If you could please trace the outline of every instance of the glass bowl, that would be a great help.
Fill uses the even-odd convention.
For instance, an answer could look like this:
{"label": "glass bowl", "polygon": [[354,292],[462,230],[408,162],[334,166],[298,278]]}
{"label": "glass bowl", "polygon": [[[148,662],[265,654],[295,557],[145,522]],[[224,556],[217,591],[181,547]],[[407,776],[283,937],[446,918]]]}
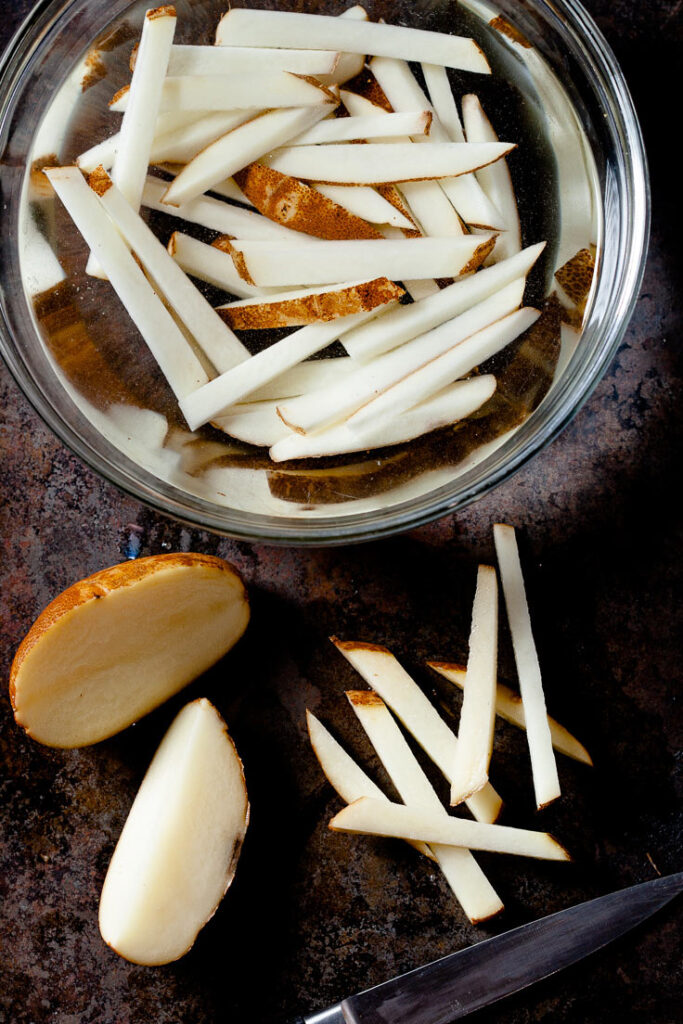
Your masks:
{"label": "glass bowl", "polygon": [[[371,18],[463,34],[463,25],[482,42],[505,88],[496,117],[512,106],[529,150],[544,160],[544,192],[524,184],[524,170],[518,171],[529,221],[525,244],[541,240],[530,235],[543,228],[552,236],[536,287],[548,291],[555,271],[575,251],[592,247],[596,267],[579,334],[565,327],[555,378],[520,425],[485,437],[487,444],[455,446],[462,457],[450,455],[454,431],[433,436],[427,441],[325,464],[269,465],[262,453],[210,439],[195,442],[181,428],[161,418],[154,384],[137,380],[135,423],[98,405],[75,373],[90,337],[125,331],[100,299],[99,284],[80,283],[83,292],[67,304],[55,297],[55,258],[45,242],[55,228],[55,203],[37,169],[51,158],[74,160],[73,138],[89,118],[95,142],[107,135],[106,100],[126,79],[129,54],[150,3],[125,0],[41,0],[20,29],[0,62],[0,183],[5,219],[0,241],[0,345],[19,386],[48,425],[83,461],[119,488],[160,511],[188,523],[237,538],[289,544],[340,544],[375,538],[410,529],[463,507],[506,479],[559,433],[585,401],[612,359],[627,327],[642,279],[649,231],[649,188],[642,138],[628,89],[612,52],[589,16],[575,0],[500,0],[496,2],[428,0],[366,3]],[[178,0],[178,41],[207,41],[225,6],[225,0]],[[91,351],[90,381],[101,391],[111,370],[105,347]],[[73,256],[74,241],[57,221],[55,248],[64,266]],[[305,3],[308,13],[341,13],[348,3]],[[302,9],[295,3],[249,5]],[[463,90],[480,89],[469,80]]]}

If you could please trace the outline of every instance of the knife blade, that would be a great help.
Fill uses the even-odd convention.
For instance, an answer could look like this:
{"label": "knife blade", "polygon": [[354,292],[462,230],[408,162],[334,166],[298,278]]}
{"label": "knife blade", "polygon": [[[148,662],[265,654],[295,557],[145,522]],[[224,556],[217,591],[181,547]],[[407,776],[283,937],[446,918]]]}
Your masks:
{"label": "knife blade", "polygon": [[605,946],[632,929],[663,907],[683,890],[683,876],[681,872],[627,888],[550,915],[459,951],[348,998],[336,1005],[292,1024],[450,1024],[476,1010],[491,1004],[565,968]]}

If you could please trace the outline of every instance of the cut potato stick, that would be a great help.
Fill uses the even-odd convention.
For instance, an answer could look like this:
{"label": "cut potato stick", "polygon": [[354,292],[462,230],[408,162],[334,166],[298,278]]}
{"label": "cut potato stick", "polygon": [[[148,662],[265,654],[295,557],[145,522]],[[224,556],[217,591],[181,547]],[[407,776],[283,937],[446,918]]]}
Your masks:
{"label": "cut potato stick", "polygon": [[201,194],[257,159],[270,150],[282,145],[314,124],[328,113],[334,101],[327,104],[322,103],[310,108],[271,110],[239,126],[208,145],[187,164],[170,186],[164,198],[165,203],[179,205]]}
{"label": "cut potato stick", "polygon": [[238,74],[271,74],[277,71],[284,71],[304,75],[330,75],[336,70],[340,54],[327,50],[278,49],[269,48],[224,48],[216,46],[190,45],[176,45],[172,47],[167,72],[169,76],[190,76]]}
{"label": "cut potato stick", "polygon": [[440,844],[554,861],[569,861],[570,857],[566,850],[548,833],[478,822],[432,813],[409,806],[379,801],[369,797],[362,797],[334,816],[329,826],[331,830],[416,840],[434,844]]}
{"label": "cut potato stick", "polygon": [[175,162],[183,166],[206,147],[233,130],[254,118],[253,111],[240,110],[211,112],[204,114],[192,112],[193,120],[183,125],[179,125],[155,137],[150,154],[150,163],[161,164],[165,162]]}
{"label": "cut potato stick", "polygon": [[382,276],[395,280],[429,277],[453,277],[466,272],[473,265],[478,265],[478,256],[488,248],[485,236],[464,236],[451,239],[404,239],[396,242],[380,239],[369,244],[365,241],[317,241],[314,247],[305,245],[293,247],[278,242],[234,241],[234,249],[243,254],[250,277],[255,284],[269,286],[303,286],[334,283],[360,275],[369,279]]}
{"label": "cut potato stick", "polygon": [[322,239],[378,239],[382,237],[377,228],[352,214],[309,186],[260,163],[254,163],[235,173],[235,181],[258,210],[268,218],[292,230]]}
{"label": "cut potato stick", "polygon": [[[320,81],[327,85],[342,84],[360,74],[365,64],[365,54],[345,53],[340,53],[335,69],[332,73],[318,76]],[[343,19],[349,19],[368,22],[369,17],[365,8],[359,4],[349,8],[338,16]],[[243,47],[231,47],[235,52]]]}
{"label": "cut potato stick", "polygon": [[[523,289],[523,279],[521,283],[514,282],[437,328],[359,368],[354,375],[341,384],[292,400],[281,407],[280,413],[286,423],[299,432],[307,433],[323,429],[327,425],[356,415],[354,426],[366,430],[376,425],[384,427],[388,422],[387,417],[378,417],[376,411],[382,393],[394,388],[421,369],[429,377],[428,366],[439,357],[462,344],[473,335],[506,316],[519,305]],[[378,406],[383,413],[385,405],[393,404],[393,395]],[[405,398],[405,388],[401,387],[397,394]],[[421,400],[417,396],[405,409]],[[454,373],[450,381],[457,379],[462,374]],[[368,416],[369,402],[374,407]],[[445,380],[441,386],[450,382]]]}
{"label": "cut potato stick", "polygon": [[207,375],[182,333],[143,273],[96,196],[91,190],[77,167],[46,168],[46,175],[96,259],[103,269],[127,312],[140,332],[176,397],[180,399],[208,381]]}
{"label": "cut potato stick", "polygon": [[168,252],[183,270],[197,278],[224,290],[229,293],[241,297],[262,297],[277,293],[278,289],[265,289],[248,284],[238,273],[230,254],[180,232],[174,232],[169,241]]}
{"label": "cut potato stick", "polygon": [[265,241],[276,241],[297,245],[307,241],[301,235],[273,222],[259,213],[234,206],[209,196],[200,196],[178,206],[170,206],[161,200],[168,187],[168,183],[158,178],[148,177],[141,197],[143,206],[230,236],[236,235],[241,238]]}
{"label": "cut potato stick", "polygon": [[380,138],[393,138],[397,136],[428,135],[432,118],[431,113],[425,112],[393,113],[383,112],[382,115],[355,116],[325,120],[290,141],[289,146],[324,144],[360,140],[368,140]]}
{"label": "cut potato stick", "polygon": [[495,266],[481,270],[472,277],[457,282],[413,305],[401,307],[377,321],[349,334],[344,340],[345,349],[353,359],[359,362],[366,362],[442,324],[516,279],[527,274],[545,248],[545,242],[529,247],[516,256]]}
{"label": "cut potato stick", "polygon": [[351,213],[371,223],[382,225],[387,224],[397,228],[414,229],[414,224],[409,218],[370,186],[358,186],[326,185],[314,183],[313,187],[322,194]]}
{"label": "cut potato stick", "polygon": [[218,314],[235,329],[244,330],[300,326],[311,323],[328,321],[339,317],[361,312],[383,302],[401,298],[405,291],[386,278],[381,278],[371,281],[353,282],[332,286],[281,293],[269,300],[250,298],[217,307]]}
{"label": "cut potato stick", "polygon": [[422,69],[429,96],[437,118],[453,142],[465,142],[465,136],[454,96],[446,70],[444,66],[422,63]]}
{"label": "cut potato stick", "polygon": [[[405,804],[449,819],[448,815],[388,709],[380,697],[372,691],[347,691],[346,696],[398,793]],[[435,844],[432,851],[451,889],[473,924],[490,918],[504,909],[500,899],[470,852],[460,848]]]}
{"label": "cut potato stick", "polygon": [[[260,110],[284,107],[299,107],[330,103],[329,92],[312,78],[278,70],[274,71],[239,72],[232,74],[200,74],[169,77],[164,79],[159,108],[159,112],[178,111],[195,111]],[[123,90],[115,95],[108,107],[114,113],[127,112],[131,92]]]}
{"label": "cut potato stick", "polygon": [[338,357],[312,360],[298,364],[249,395],[249,401],[267,401],[297,396],[320,387],[326,386],[333,381],[338,381],[352,373],[355,368],[353,361],[347,357]]}
{"label": "cut potato stick", "polygon": [[[233,178],[227,178],[222,182],[218,183],[212,187],[211,192],[215,194],[248,207],[254,207],[235,183]],[[175,178],[182,169],[184,164],[169,162],[162,162],[156,164],[157,168]]]}
{"label": "cut potato stick", "polygon": [[360,54],[377,54],[433,63],[475,72],[490,73],[489,65],[482,51],[472,39],[391,25],[296,13],[234,9],[222,17],[217,30],[216,41],[219,45],[246,46],[298,47],[306,49],[329,49]]}
{"label": "cut potato stick", "polygon": [[267,402],[263,401],[247,402],[235,405],[212,420],[212,426],[243,442],[264,447],[270,447],[285,439],[292,432],[283,423],[277,413],[277,400]]}
{"label": "cut potato stick", "polygon": [[[568,730],[549,715],[548,720],[553,746],[556,750],[579,762],[592,766],[593,762],[589,752]],[[506,721],[522,729],[526,729],[524,709],[520,695],[504,684],[498,682],[496,693],[496,713]],[[430,667],[461,689],[464,687],[466,668],[457,664],[438,662],[426,662]]]}
{"label": "cut potato stick", "polygon": [[123,195],[102,168],[90,175],[89,184],[125,240],[153,279],[157,288],[162,292],[167,302],[175,311],[192,336],[220,373],[249,358],[250,353],[186,275],[145,223],[127,202]]}
{"label": "cut potato stick", "polygon": [[[461,340],[437,357],[421,366],[381,393],[349,417],[348,425],[351,430],[362,432],[372,429],[379,429],[418,402],[423,402],[450,382],[471,373],[475,368],[494,356],[532,326],[541,314],[531,307],[511,312]],[[501,291],[514,296],[514,284]]]}
{"label": "cut potato stick", "polygon": [[496,572],[491,567],[479,565],[469,642],[469,654],[451,788],[451,805],[455,806],[481,789],[487,782],[494,737],[498,636],[498,596]]}
{"label": "cut potato stick", "polygon": [[[333,637],[332,641],[340,652],[387,704],[443,774],[450,782],[457,743],[456,737],[418,686],[387,649],[378,645],[343,641]],[[476,819],[483,822],[494,822],[499,815],[503,802],[489,783],[466,803]]]}
{"label": "cut potato stick", "polygon": [[[371,64],[371,69],[395,111],[427,109],[434,114],[429,137],[415,137],[416,142],[441,145],[450,142],[450,136],[441,124],[424,92],[417,82],[407,62],[380,58],[376,58]],[[486,195],[475,177],[468,175],[461,178],[445,178],[440,181],[440,185],[459,214],[468,225],[486,228],[502,228],[501,215]]]}
{"label": "cut potato stick", "polygon": [[[120,132],[117,132],[83,153],[77,158],[77,164],[84,173],[90,173],[101,165],[108,171],[113,167],[120,142]],[[154,132],[154,140],[168,133],[187,126],[197,120],[196,112],[183,111],[160,114],[156,120]],[[150,153],[150,161],[154,163],[154,141]]]}
{"label": "cut potato stick", "polygon": [[378,184],[438,179],[466,174],[504,157],[514,148],[514,144],[498,143],[477,144],[444,142],[432,145],[428,149],[409,143],[370,143],[361,146],[355,145],[298,146],[281,148],[267,159],[268,165],[283,173],[306,180],[332,184],[339,183],[376,185]]}
{"label": "cut potato stick", "polygon": [[[516,199],[509,170],[504,159],[489,167],[481,169],[477,174],[477,178],[485,192],[500,212],[503,220],[504,231],[497,240],[495,250],[495,258],[507,258],[521,250],[521,226]],[[492,142],[497,140],[497,136],[479,101],[478,97],[470,94],[463,97],[462,103],[463,117],[468,142]]]}
{"label": "cut potato stick", "polygon": [[[347,753],[315,716],[307,709],[306,713],[308,733],[313,750],[323,772],[329,783],[345,803],[349,804],[363,796],[371,797],[376,800],[389,802],[386,796]],[[410,843],[419,851],[433,860],[434,856],[427,844]]]}
{"label": "cut potato stick", "polygon": [[537,807],[542,809],[561,795],[561,791],[548,720],[539,662],[533,636],[522,571],[514,527],[497,523],[493,528],[494,539],[522,698]]}
{"label": "cut potato stick", "polygon": [[317,433],[304,435],[291,432],[271,448],[270,456],[273,461],[278,462],[294,458],[308,458],[374,449],[408,441],[437,429],[451,425],[474,412],[490,399],[495,390],[496,382],[494,376],[487,375],[457,382],[437,395],[394,418],[364,432],[351,430],[346,424],[339,424]]}
{"label": "cut potato stick", "polygon": [[376,314],[375,310],[368,313],[363,313],[322,324],[315,324],[304,327],[253,356],[248,360],[188,395],[182,404],[182,410],[192,430],[213,419],[221,412],[295,365],[319,351],[340,337],[344,332]]}

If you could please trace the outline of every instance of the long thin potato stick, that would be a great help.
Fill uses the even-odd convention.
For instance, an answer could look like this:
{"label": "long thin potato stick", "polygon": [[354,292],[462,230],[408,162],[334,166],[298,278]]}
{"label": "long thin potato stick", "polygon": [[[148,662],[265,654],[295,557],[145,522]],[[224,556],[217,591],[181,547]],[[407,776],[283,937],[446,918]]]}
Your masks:
{"label": "long thin potato stick", "polygon": [[430,113],[424,112],[388,114],[382,114],[331,119],[321,122],[290,141],[289,146],[337,143],[348,141],[428,134],[432,118]]}
{"label": "long thin potato stick", "polygon": [[316,50],[257,48],[225,48],[213,46],[175,44],[172,48],[168,68],[168,76],[247,74],[257,73],[270,74],[279,70],[305,75],[324,75],[333,73],[338,64],[339,54],[328,50]]}
{"label": "long thin potato stick", "polygon": [[[371,691],[350,691],[346,695],[354,711],[404,803],[448,819],[448,815],[393,718],[381,698]],[[464,849],[435,844],[432,851],[449,885],[472,923],[476,923],[489,918],[503,910],[503,904],[471,853]]]}
{"label": "long thin potato stick", "polygon": [[351,430],[343,423],[313,434],[303,435],[291,432],[270,449],[270,458],[277,463],[288,459],[318,457],[356,451],[370,450],[407,441],[437,429],[453,424],[474,412],[490,399],[495,390],[495,378],[490,375],[483,375],[469,380],[457,382],[428,400],[390,420],[368,428],[366,432]]}
{"label": "long thin potato stick", "polygon": [[222,373],[248,358],[250,353],[186,275],[145,223],[127,202],[123,195],[102,168],[90,176],[89,183],[112,220],[171,306],[218,371]]}
{"label": "long thin potato stick", "polygon": [[196,197],[262,156],[266,152],[285,143],[323,118],[330,109],[332,104],[320,104],[308,108],[272,110],[241,125],[210,144],[189,162],[170,186],[164,198],[164,202],[178,205]]}
{"label": "long thin potato stick", "polygon": [[291,327],[329,320],[374,308],[380,298],[385,301],[402,298],[404,291],[385,277],[370,281],[348,282],[337,285],[279,293],[270,299],[249,298],[220,306],[216,311],[233,329],[244,330]]}
{"label": "long thin potato stick", "polygon": [[[355,374],[340,385],[290,401],[282,406],[280,411],[285,422],[297,431],[307,433],[323,429],[327,425],[347,418],[357,412],[356,425],[360,427],[360,410],[379,401],[382,394],[446,353],[462,344],[469,338],[508,314],[519,305],[522,289],[517,283],[513,282],[463,313],[401,347],[359,367]],[[364,416],[365,428],[372,426],[368,418]],[[454,380],[460,375],[456,373],[450,380]],[[377,419],[374,411],[370,420]],[[418,396],[412,405],[420,401]]]}
{"label": "long thin potato stick", "polygon": [[241,441],[259,446],[270,447],[287,437],[291,432],[283,423],[277,413],[277,401],[263,402],[238,403],[212,420],[212,426]]}
{"label": "long thin potato stick", "polygon": [[232,258],[229,254],[180,232],[174,232],[169,242],[168,252],[183,270],[197,278],[224,290],[230,294],[242,297],[262,297],[277,293],[276,289],[259,288],[249,284],[238,274]]}
{"label": "long thin potato stick", "polygon": [[[86,173],[90,173],[102,165],[108,172],[113,167],[120,142],[120,132],[117,132],[96,145],[85,151],[77,158],[77,165]],[[154,140],[168,133],[183,128],[197,120],[197,113],[184,111],[161,114],[156,119],[154,134]],[[154,163],[154,141],[150,155],[150,160]]]}
{"label": "long thin potato stick", "polygon": [[[232,74],[208,74],[168,77],[164,80],[159,108],[159,112],[180,111],[222,111],[243,109],[257,111],[272,108],[316,105],[329,103],[329,93],[318,84],[315,79],[275,70],[267,72],[239,72]],[[131,91],[123,91],[116,94],[108,106],[112,112],[126,112],[130,101]]]}
{"label": "long thin potato stick", "polygon": [[555,861],[570,861],[569,854],[550,834],[434,814],[408,806],[375,800],[370,797],[362,797],[337,814],[329,826],[332,830],[409,839],[468,848]]}
{"label": "long thin potato stick", "polygon": [[[335,68],[331,73],[318,76],[319,80],[325,85],[341,84],[356,76],[362,71],[365,61],[365,54],[340,53]],[[369,17],[365,8],[360,5],[355,5],[340,14],[338,18],[360,21],[368,21]],[[231,47],[232,52],[241,50],[241,47]]]}
{"label": "long thin potato stick", "polygon": [[455,806],[482,788],[487,782],[494,737],[498,636],[498,604],[497,581],[495,570],[488,566],[479,566],[469,642],[469,655],[451,789],[451,805]]}
{"label": "long thin potato stick", "polygon": [[404,214],[370,186],[358,186],[326,185],[314,183],[313,187],[322,194],[355,215],[371,223],[382,225],[386,224],[399,228],[411,229],[415,226]]}
{"label": "long thin potato stick", "polygon": [[233,248],[244,255],[249,275],[254,283],[267,286],[308,286],[333,283],[359,276],[369,279],[384,276],[396,281],[424,277],[452,277],[467,272],[471,264],[478,265],[478,254],[490,249],[484,236],[464,236],[450,239],[404,239],[395,242],[382,239],[369,242],[352,240],[316,241],[314,245],[291,246],[277,242],[234,241]]}
{"label": "long thin potato stick", "polygon": [[541,313],[531,307],[507,313],[497,321],[472,334],[391,386],[350,416],[348,423],[350,430],[363,432],[369,429],[379,429],[416,403],[425,401],[449,383],[472,372],[475,368],[498,353],[533,325]]}
{"label": "long thin potato stick", "polygon": [[[377,645],[331,639],[339,651],[389,706],[446,778],[450,781],[457,740],[454,734],[421,690],[388,649]],[[503,802],[490,784],[466,802],[477,821],[492,823],[498,818]]]}
{"label": "long thin potato stick", "polygon": [[541,809],[559,797],[561,793],[545,701],[538,657],[533,636],[522,571],[514,527],[497,523],[493,528],[494,539],[522,697],[537,807]]}
{"label": "long thin potato stick", "polygon": [[490,73],[487,60],[473,39],[384,24],[330,18],[326,16],[283,12],[234,9],[225,14],[218,26],[216,40],[219,45],[246,46],[298,47],[306,49],[329,49],[361,54],[374,54],[428,62],[480,73]]}
{"label": "long thin potato stick", "polygon": [[312,360],[298,364],[249,395],[249,401],[275,400],[299,395],[320,387],[326,386],[334,380],[339,380],[351,374],[355,368],[352,360],[347,357],[338,357]]}
{"label": "long thin potato stick", "polygon": [[268,165],[281,172],[305,180],[336,184],[365,184],[372,185],[446,178],[469,173],[505,156],[514,148],[514,144],[500,143],[479,144],[442,142],[427,147],[398,142],[394,143],[371,143],[360,146],[348,145],[302,146],[286,147],[277,151],[267,159]]}
{"label": "long thin potato stick", "polygon": [[[388,799],[376,785],[346,752],[316,717],[307,709],[306,714],[308,731],[311,745],[326,778],[344,802],[349,804],[363,796],[368,796],[388,803]],[[410,843],[417,849],[431,859],[435,858],[426,844]]]}
{"label": "long thin potato stick", "polygon": [[182,405],[182,410],[187,419],[190,429],[194,429],[211,420],[223,410],[244,398],[294,365],[306,359],[340,337],[344,332],[376,314],[374,310],[325,323],[309,325],[291,334],[187,396]]}
{"label": "long thin potato stick", "polygon": [[46,168],[46,175],[93,254],[103,269],[126,310],[138,329],[177,398],[181,399],[207,382],[207,375],[182,333],[143,273],[93,191],[88,186],[78,167]]}
{"label": "long thin potato stick", "polygon": [[442,324],[516,279],[527,274],[545,248],[545,242],[529,247],[515,257],[480,271],[472,277],[456,282],[439,292],[409,306],[402,306],[376,322],[350,333],[343,341],[349,355],[358,362],[366,362]]}
{"label": "long thin potato stick", "polygon": [[[592,766],[593,762],[588,751],[568,730],[548,714],[548,720],[553,746],[556,750],[579,762]],[[496,713],[506,721],[522,729],[526,729],[526,722],[521,696],[504,684],[498,682],[496,694]],[[430,667],[463,690],[466,672],[465,668],[457,664],[438,662],[427,662]]]}
{"label": "long thin potato stick", "polygon": [[200,151],[226,134],[253,119],[254,111],[236,111],[192,112],[193,120],[186,124],[177,126],[155,137],[150,154],[150,163],[159,165],[168,162],[174,162],[183,165],[194,158]]}
{"label": "long thin potato stick", "polygon": [[446,68],[442,66],[422,63],[422,68],[430,99],[438,120],[453,142],[465,142],[465,136]]}

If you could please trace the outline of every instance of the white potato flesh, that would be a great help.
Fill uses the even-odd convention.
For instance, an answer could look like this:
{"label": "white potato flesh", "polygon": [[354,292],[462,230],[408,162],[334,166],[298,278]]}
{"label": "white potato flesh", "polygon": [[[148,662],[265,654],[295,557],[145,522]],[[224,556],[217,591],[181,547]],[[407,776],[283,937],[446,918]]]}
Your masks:
{"label": "white potato flesh", "polygon": [[451,805],[456,806],[486,785],[493,746],[498,642],[498,599],[496,571],[488,566],[479,566],[469,642],[469,654],[451,788]]}
{"label": "white potato flesh", "polygon": [[438,64],[475,72],[490,73],[487,60],[475,41],[469,38],[385,24],[332,18],[326,16],[284,12],[235,9],[223,16],[217,30],[216,43],[225,46],[262,46],[341,50],[349,53],[382,55]]}
{"label": "white potato flesh", "polygon": [[[318,76],[319,80],[325,85],[341,84],[356,76],[362,71],[365,61],[365,54],[340,53],[335,68],[331,73]],[[369,21],[368,11],[361,5],[355,5],[340,14],[338,18],[360,21]],[[231,52],[239,52],[243,47],[232,47]]]}
{"label": "white potato flesh", "polygon": [[249,807],[242,764],[222,718],[210,701],[201,698],[185,706],[176,717],[157,750],[131,808],[108,869],[100,899],[99,924],[103,940],[125,959],[143,965],[160,965],[176,960],[190,949],[203,925],[213,916],[233,878],[247,828]]}
{"label": "white potato flesh", "polygon": [[249,399],[252,402],[270,400],[279,400],[285,397],[294,397],[341,379],[351,374],[355,368],[353,361],[347,357],[342,357],[319,359],[301,363],[280,375],[272,381],[250,394]]}
{"label": "white potato flesh", "polygon": [[[592,766],[593,762],[589,753],[580,741],[555,719],[548,715],[548,721],[553,745],[556,750],[577,761]],[[527,729],[523,706],[520,695],[504,684],[498,682],[496,694],[496,713],[506,721],[522,729]],[[455,664],[436,662],[427,662],[430,667],[463,690],[466,672],[465,668]]]}
{"label": "white potato flesh", "polygon": [[465,142],[465,136],[446,68],[442,66],[429,64],[423,64],[422,69],[432,105],[439,121],[453,142]]}
{"label": "white potato flesh", "polygon": [[486,851],[557,861],[571,860],[567,852],[550,834],[430,813],[408,806],[377,801],[369,797],[362,797],[336,815],[330,823],[331,830],[409,839]]}
{"label": "white potato flesh", "polygon": [[413,229],[414,225],[407,217],[370,186],[359,186],[327,185],[314,183],[313,187],[322,194],[355,215],[371,223],[382,225],[386,224],[399,228]]}
{"label": "white potato flesh", "polygon": [[235,570],[221,559],[192,554],[147,557],[112,567],[69,587],[39,616],[19,649],[12,667],[10,686],[16,721],[37,741],[50,746],[69,748],[92,744],[113,735],[154,709],[219,660],[241,637],[250,616],[245,589]]}
{"label": "white potato flesh", "polygon": [[[90,173],[101,165],[108,171],[112,169],[120,143],[121,134],[117,132],[84,152],[77,159],[78,166],[86,173]],[[159,115],[156,120],[154,134],[155,140],[173,131],[184,128],[197,120],[196,112],[175,112]],[[150,161],[155,163],[154,141],[150,153]]]}
{"label": "white potato flesh", "polygon": [[[457,743],[456,737],[418,686],[393,655],[385,648],[375,645],[343,641],[333,638],[333,642],[339,651],[389,706],[423,749],[450,782]],[[469,809],[479,822],[495,822],[500,812],[503,802],[490,784],[489,784],[467,802]]]}
{"label": "white potato flesh", "polygon": [[333,73],[338,64],[340,54],[326,50],[316,50],[257,48],[225,48],[213,46],[175,44],[172,48],[168,68],[168,76],[219,75],[243,73],[272,73],[277,70],[306,75],[324,75]]}
{"label": "white potato flesh", "polygon": [[381,319],[350,332],[344,339],[344,345],[349,355],[357,362],[367,362],[414,338],[441,325],[515,280],[527,274],[545,248],[545,242],[527,248],[517,256],[489,268],[484,268],[473,275],[432,294],[411,305],[399,307]]}
{"label": "white potato flesh", "polygon": [[[163,113],[171,111],[220,111],[244,109],[260,110],[284,107],[315,105],[329,100],[329,96],[314,81],[283,71],[241,72],[229,74],[199,74],[168,77],[164,80],[159,109]],[[110,105],[111,112],[124,112],[128,109],[130,92],[123,92]]]}
{"label": "white potato flesh", "polygon": [[[449,818],[447,813],[397,725],[381,698],[371,691],[347,691],[347,697],[376,752],[404,803]],[[503,910],[503,904],[473,856],[468,850],[434,844],[432,851],[451,889],[472,923],[488,919]]]}
{"label": "white potato flesh", "polygon": [[291,431],[281,420],[277,412],[278,401],[257,401],[236,404],[212,420],[212,426],[237,439],[256,446],[270,447],[290,436]]}
{"label": "white potato flesh", "polygon": [[331,118],[320,123],[290,141],[289,146],[315,145],[381,138],[391,138],[395,136],[428,134],[432,116],[426,112],[414,112],[393,114],[387,113],[381,115],[353,116],[346,118]]}
{"label": "white potato flesh", "polygon": [[523,704],[537,807],[541,809],[559,797],[561,792],[549,725],[538,656],[533,636],[521,565],[514,527],[497,523],[493,529],[495,545]]}
{"label": "white potato flesh", "polygon": [[254,111],[237,110],[239,111],[217,111],[203,113],[191,112],[193,118],[191,122],[178,125],[155,137],[150,154],[150,163],[161,164],[165,162],[174,162],[183,165],[194,158],[200,151],[234,129],[253,119]]}
{"label": "white potato flesh", "polygon": [[[185,272],[239,297],[260,297],[276,293],[278,289],[259,288],[246,282],[238,273],[231,255],[214,246],[209,245],[181,232],[174,232],[169,241],[168,252]],[[202,197],[201,202],[209,201],[211,197]],[[194,206],[201,200],[195,200],[188,206]],[[203,216],[202,212],[192,216]]]}

